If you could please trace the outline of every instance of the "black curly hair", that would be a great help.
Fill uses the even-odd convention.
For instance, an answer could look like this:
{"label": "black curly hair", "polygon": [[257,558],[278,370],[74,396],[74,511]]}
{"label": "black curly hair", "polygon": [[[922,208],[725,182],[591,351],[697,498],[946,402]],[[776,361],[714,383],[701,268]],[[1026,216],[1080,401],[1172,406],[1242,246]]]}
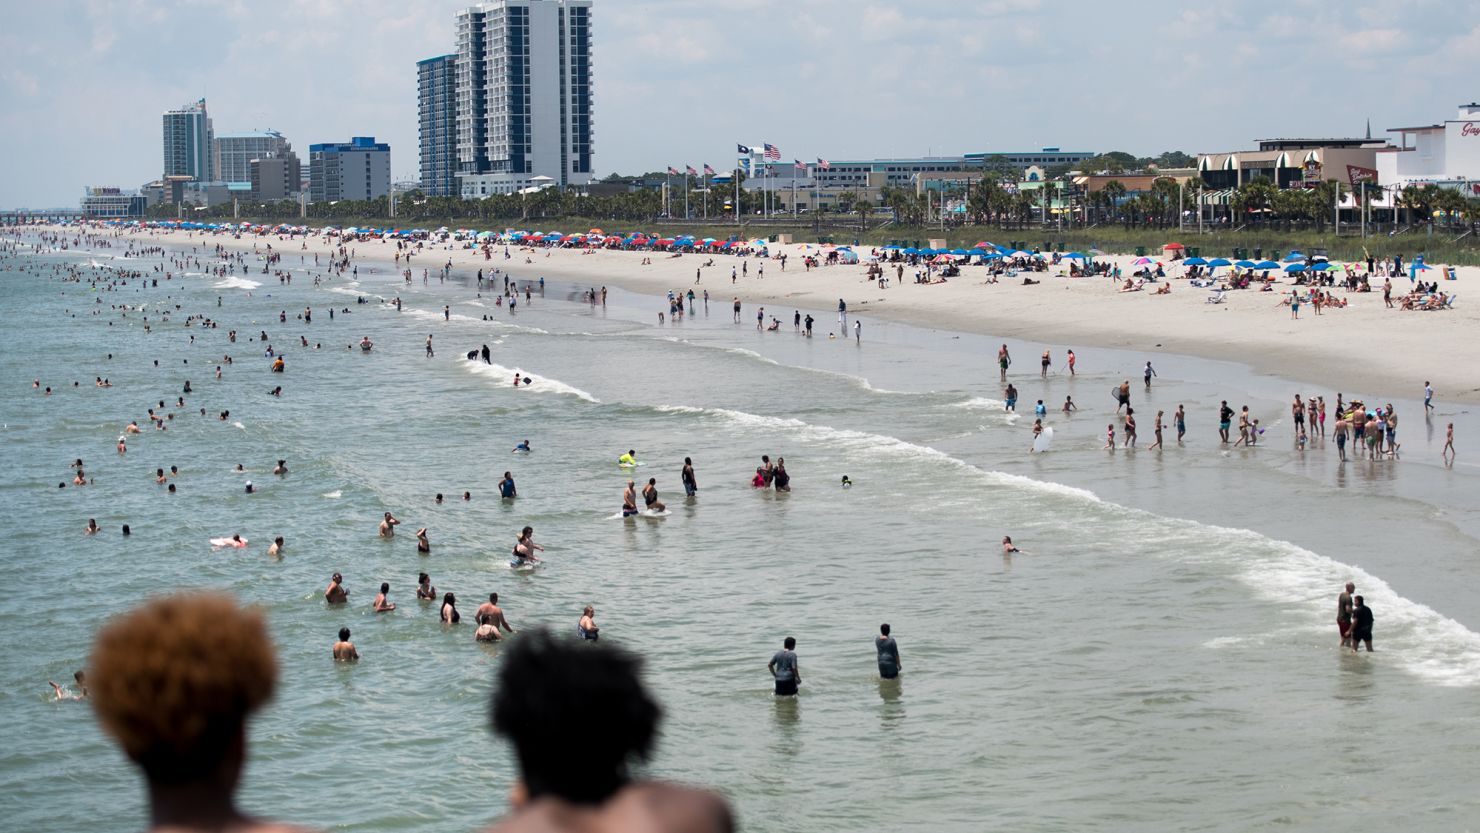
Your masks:
{"label": "black curly hair", "polygon": [[642,662],[635,656],[617,648],[557,638],[545,630],[524,631],[505,653],[491,704],[492,730],[513,743],[529,798],[551,795],[578,804],[602,804],[630,781],[629,764],[649,758],[658,734],[661,709],[645,690],[639,677]]}

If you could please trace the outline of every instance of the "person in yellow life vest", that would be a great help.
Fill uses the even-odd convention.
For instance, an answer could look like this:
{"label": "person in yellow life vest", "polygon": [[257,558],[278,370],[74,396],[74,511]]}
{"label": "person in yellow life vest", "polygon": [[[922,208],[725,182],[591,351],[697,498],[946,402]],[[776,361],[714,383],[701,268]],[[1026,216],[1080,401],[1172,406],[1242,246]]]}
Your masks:
{"label": "person in yellow life vest", "polygon": [[637,465],[637,463],[634,450],[630,450],[619,457],[618,465],[631,467]]}

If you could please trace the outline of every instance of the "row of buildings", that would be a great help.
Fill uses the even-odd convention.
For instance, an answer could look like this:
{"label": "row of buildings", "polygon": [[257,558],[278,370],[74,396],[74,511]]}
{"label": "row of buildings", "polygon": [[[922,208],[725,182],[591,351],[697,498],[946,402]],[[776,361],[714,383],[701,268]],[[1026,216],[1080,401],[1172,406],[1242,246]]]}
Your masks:
{"label": "row of buildings", "polygon": [[132,191],[110,186],[86,188],[82,202],[83,215],[108,218],[142,216],[152,204],[212,206],[237,200],[255,203],[302,199],[314,201],[365,200],[387,195],[391,189],[390,146],[371,137],[354,137],[350,141],[310,144],[307,169],[287,138],[275,130],[216,134],[205,98],[162,114],[162,176]]}

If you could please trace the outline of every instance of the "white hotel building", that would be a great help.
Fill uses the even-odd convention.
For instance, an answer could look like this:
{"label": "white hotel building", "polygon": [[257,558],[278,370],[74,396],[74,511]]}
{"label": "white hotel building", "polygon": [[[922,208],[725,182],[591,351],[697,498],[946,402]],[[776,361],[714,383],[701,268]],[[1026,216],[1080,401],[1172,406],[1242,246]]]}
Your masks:
{"label": "white hotel building", "polygon": [[585,186],[592,178],[592,119],[591,0],[492,0],[457,12],[456,119],[457,174],[463,198],[516,193],[526,188],[549,186]]}
{"label": "white hotel building", "polygon": [[1378,180],[1384,188],[1401,188],[1411,184],[1430,184],[1459,189],[1469,196],[1480,196],[1480,103],[1459,106],[1456,117],[1440,123],[1426,126],[1391,128],[1389,132],[1401,135],[1398,148],[1377,151],[1376,158]]}

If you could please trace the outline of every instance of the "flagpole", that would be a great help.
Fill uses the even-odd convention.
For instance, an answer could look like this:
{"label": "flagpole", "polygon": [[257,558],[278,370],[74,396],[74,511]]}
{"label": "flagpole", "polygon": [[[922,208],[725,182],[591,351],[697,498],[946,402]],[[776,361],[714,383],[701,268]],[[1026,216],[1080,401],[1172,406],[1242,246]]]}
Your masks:
{"label": "flagpole", "polygon": [[684,203],[685,207],[685,219],[686,221],[690,219],[689,212],[689,189],[687,167],[686,167],[684,176],[685,190],[685,199]]}

